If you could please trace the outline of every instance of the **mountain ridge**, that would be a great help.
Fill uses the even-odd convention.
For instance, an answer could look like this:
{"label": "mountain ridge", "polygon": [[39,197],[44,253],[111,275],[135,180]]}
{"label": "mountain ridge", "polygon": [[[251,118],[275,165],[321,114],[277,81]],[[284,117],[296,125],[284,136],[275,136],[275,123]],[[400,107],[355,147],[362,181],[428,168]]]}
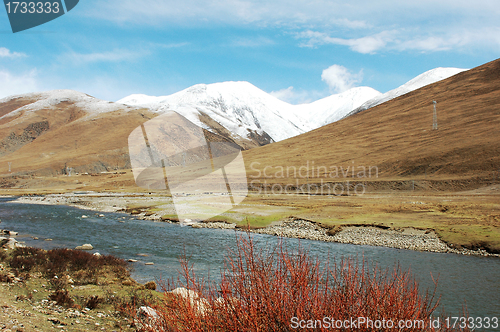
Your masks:
{"label": "mountain ridge", "polygon": [[122,98],[116,102],[122,104],[147,108],[154,113],[162,113],[173,109],[200,126],[208,129],[199,118],[201,112],[213,119],[230,131],[242,137],[248,137],[249,133],[259,133],[266,132],[275,141],[280,141],[309,131],[339,120],[362,108],[369,108],[424,86],[449,77],[465,70],[458,68],[443,68],[439,67],[425,72],[399,87],[384,94],[370,87],[356,87],[338,94],[331,95],[311,103],[295,105],[283,101],[275,97],[246,81],[232,81],[208,84],[198,84],[170,95],[162,96],[150,96],[142,94],[135,94]]}

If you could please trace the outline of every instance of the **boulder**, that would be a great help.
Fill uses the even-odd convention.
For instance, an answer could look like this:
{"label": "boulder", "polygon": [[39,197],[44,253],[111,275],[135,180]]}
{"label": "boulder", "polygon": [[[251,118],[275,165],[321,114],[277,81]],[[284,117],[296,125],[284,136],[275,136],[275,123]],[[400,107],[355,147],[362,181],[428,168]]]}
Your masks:
{"label": "boulder", "polygon": [[151,330],[156,330],[155,326],[159,317],[159,316],[156,310],[150,307],[145,306],[141,306],[136,313],[136,318],[134,319],[134,323],[138,331]]}
{"label": "boulder", "polygon": [[80,246],[78,246],[74,249],[79,250],[93,250],[93,246],[90,244],[84,244]]}
{"label": "boulder", "polygon": [[8,249],[12,249],[26,247],[24,244],[19,242],[13,238],[0,238],[0,243],[1,247]]}
{"label": "boulder", "polygon": [[187,300],[189,300],[190,304],[198,313],[202,314],[206,312],[210,307],[208,300],[204,298],[200,298],[198,294],[195,291],[187,289],[182,287],[178,287],[169,293],[177,295]]}

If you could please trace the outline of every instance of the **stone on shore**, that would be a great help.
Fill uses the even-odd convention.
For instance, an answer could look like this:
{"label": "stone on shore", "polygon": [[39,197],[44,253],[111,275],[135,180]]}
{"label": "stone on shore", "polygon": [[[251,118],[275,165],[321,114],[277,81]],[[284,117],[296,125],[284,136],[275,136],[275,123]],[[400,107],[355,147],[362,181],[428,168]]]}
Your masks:
{"label": "stone on shore", "polygon": [[2,248],[9,249],[22,248],[27,246],[13,238],[0,237],[0,247]]}
{"label": "stone on shore", "polygon": [[190,302],[191,306],[193,306],[197,312],[202,314],[206,312],[210,307],[210,305],[207,299],[199,297],[198,293],[192,290],[187,289],[182,287],[178,287],[170,292],[170,293],[181,297]]}
{"label": "stone on shore", "polygon": [[92,250],[95,248],[90,244],[84,244],[80,246],[78,246],[74,249],[76,250]]}

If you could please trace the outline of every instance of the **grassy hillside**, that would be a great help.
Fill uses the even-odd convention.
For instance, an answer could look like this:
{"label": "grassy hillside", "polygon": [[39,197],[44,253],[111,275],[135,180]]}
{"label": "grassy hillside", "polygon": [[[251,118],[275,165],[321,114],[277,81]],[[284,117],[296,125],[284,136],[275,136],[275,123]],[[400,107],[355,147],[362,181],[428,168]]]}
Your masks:
{"label": "grassy hillside", "polygon": [[[456,75],[450,78],[427,86],[373,108],[299,136],[246,152],[245,157],[250,178],[279,183],[288,183],[298,178],[303,184],[307,181],[314,183],[322,179],[336,181],[354,177],[361,180],[416,179],[438,180],[453,179],[476,179],[480,185],[485,185],[500,172],[500,86],[500,59]],[[437,102],[438,130],[432,130],[433,117],[433,101]],[[303,172],[294,176],[293,170],[301,167]],[[263,173],[265,167],[270,176],[266,178]],[[336,166],[338,170],[338,177],[334,178]],[[367,173],[362,177],[363,166]],[[284,176],[279,172],[285,169]],[[372,173],[367,174],[371,166]]]}

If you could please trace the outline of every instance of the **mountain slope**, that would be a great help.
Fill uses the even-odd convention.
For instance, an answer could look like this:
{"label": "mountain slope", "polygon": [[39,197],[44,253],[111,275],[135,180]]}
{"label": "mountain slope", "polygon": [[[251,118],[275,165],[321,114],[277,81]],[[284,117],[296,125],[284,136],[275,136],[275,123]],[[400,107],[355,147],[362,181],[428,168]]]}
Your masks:
{"label": "mountain slope", "polygon": [[183,115],[192,122],[201,126],[207,130],[211,130],[202,117],[208,117],[236,135],[242,137],[247,137],[252,134],[259,135],[268,134],[274,141],[278,141],[301,134],[318,127],[329,121],[336,121],[367,100],[379,94],[376,90],[366,87],[355,88],[340,94],[325,98],[310,104],[300,105],[291,105],[272,96],[247,82],[224,82],[212,84],[199,84],[169,96],[157,97],[142,95],[132,95],[119,100],[118,103],[149,108],[152,112],[159,113],[174,110]]}
{"label": "mountain slope", "polygon": [[[309,104],[291,105],[272,96],[247,82],[227,82],[211,84],[199,84],[171,95],[158,97],[143,95],[132,95],[119,100],[118,103],[147,108],[156,113],[162,113],[170,110],[174,110],[183,115],[192,122],[204,128],[213,132],[214,122],[219,125],[222,130],[234,134],[233,139],[240,137],[244,138],[269,136],[272,140],[260,139],[261,146],[273,141],[280,141],[309,131],[339,120],[349,115],[382,103],[401,95],[461,72],[464,69],[450,68],[436,68],[420,75],[398,88],[383,94],[369,87],[357,87],[344,92],[327,97]],[[207,119],[211,119],[211,124],[207,123]]]}
{"label": "mountain slope", "polygon": [[452,68],[443,68],[436,68],[423,73],[397,88],[375,97],[367,101],[360,106],[355,108],[345,116],[349,116],[356,113],[360,112],[388,101],[427,85],[440,81],[467,70],[468,69]]}
{"label": "mountain slope", "polygon": [[310,123],[311,127],[315,129],[327,124],[340,120],[353,110],[357,108],[367,100],[370,100],[383,94],[369,87],[357,87],[348,90],[342,93],[337,94],[321,99],[310,104],[302,105],[298,105],[299,112],[302,111],[304,120]]}
{"label": "mountain slope", "polygon": [[[329,173],[340,166],[349,171],[345,176],[358,181],[400,178],[418,179],[467,179],[479,185],[491,181],[500,169],[500,108],[500,59],[471,70],[460,73],[442,81],[424,87],[362,112],[296,137],[273,144],[248,151],[244,154],[249,173],[249,179],[259,182],[275,183],[319,183],[323,181],[344,181],[344,174]],[[437,101],[438,130],[433,130],[433,100]],[[364,176],[358,177],[358,173],[364,166],[367,170],[373,166],[373,177]],[[303,173],[292,172],[302,167]],[[354,179],[350,175],[351,170],[355,170]],[[265,177],[264,170],[272,177]]]}
{"label": "mountain slope", "polygon": [[186,117],[192,122],[208,130],[209,126],[199,116],[207,116],[221,125],[233,134],[242,137],[249,137],[252,133],[259,135],[268,134],[273,140],[277,141],[300,134],[311,129],[296,118],[287,119],[287,111],[290,105],[273,97],[247,82],[225,82],[206,85],[199,84],[169,96],[153,97],[142,95],[133,95],[121,99],[116,103],[146,107],[156,113],[162,113],[167,111],[174,110]]}

